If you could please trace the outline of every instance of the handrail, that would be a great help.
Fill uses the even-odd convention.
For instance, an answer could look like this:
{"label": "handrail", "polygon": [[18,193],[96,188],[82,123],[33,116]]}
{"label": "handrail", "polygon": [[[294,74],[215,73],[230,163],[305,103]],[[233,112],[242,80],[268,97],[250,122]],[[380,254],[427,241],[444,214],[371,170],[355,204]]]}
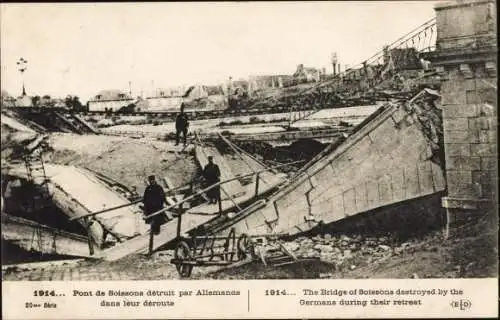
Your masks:
{"label": "handrail", "polygon": [[287,166],[291,164],[301,163],[306,160],[300,160],[296,161],[290,163],[282,164],[272,167],[268,169],[263,169],[249,174],[236,176],[236,177],[215,183],[203,189],[192,195],[187,197],[176,203],[168,206],[157,211],[143,218],[144,220],[149,219],[170,209],[180,205],[213,188],[214,187],[236,180],[247,177],[259,174],[259,173],[268,171],[281,167]]}
{"label": "handrail", "polygon": [[[78,220],[78,219],[96,215],[112,211],[130,206],[137,204],[143,201],[143,198],[142,198],[135,201],[121,205],[118,206],[105,209],[96,212],[83,215],[70,218],[69,221]],[[190,184],[185,184],[185,185],[170,189],[165,192],[166,194],[170,194],[174,191],[187,187]]]}
{"label": "handrail", "polygon": [[[371,61],[381,57],[383,54],[383,50],[379,50],[369,58],[362,60],[364,61],[353,66],[348,69],[343,71],[336,75],[334,79],[331,79],[324,82],[320,82],[308,88],[298,92],[294,95],[300,95],[305,93],[316,88],[324,86],[335,83],[337,80],[354,72],[360,67],[363,66],[363,62],[367,63]],[[428,29],[434,27],[436,24],[436,18],[434,17],[415,28],[405,34],[386,46],[386,47],[391,48],[397,47],[407,42],[412,38],[417,36]]]}

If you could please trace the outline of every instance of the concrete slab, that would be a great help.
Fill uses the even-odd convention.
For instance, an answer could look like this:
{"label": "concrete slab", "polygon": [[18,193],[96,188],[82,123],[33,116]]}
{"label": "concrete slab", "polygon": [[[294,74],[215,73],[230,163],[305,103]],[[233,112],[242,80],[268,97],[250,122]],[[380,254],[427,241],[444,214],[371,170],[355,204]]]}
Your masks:
{"label": "concrete slab", "polygon": [[317,112],[304,118],[306,119],[329,119],[336,118],[359,117],[367,117],[380,107],[380,105],[372,105],[368,106],[361,106],[340,108],[328,109],[324,109]]}
{"label": "concrete slab", "polygon": [[[59,206],[70,218],[129,203],[127,199],[102,182],[89,171],[78,167],[47,164],[45,166],[49,189],[52,193],[55,204]],[[100,224],[104,228],[123,238],[129,238],[137,235],[146,233],[148,229],[148,225],[141,219],[142,213],[137,207],[131,206],[108,212],[99,215],[94,218],[98,224],[94,224],[91,231],[95,240],[100,242],[103,230],[97,225]],[[9,169],[9,174],[23,178],[27,178],[26,170],[23,165],[17,165]]]}
{"label": "concrete slab", "polygon": [[86,237],[65,232],[25,219],[4,214],[2,214],[2,222],[1,226],[2,234],[2,241],[8,241],[27,251],[33,251],[45,254],[53,254],[66,255],[80,257],[91,257]]}
{"label": "concrete slab", "polygon": [[34,130],[23,124],[15,119],[8,116],[3,113],[0,117],[1,124],[9,127],[14,130],[19,131],[35,134],[38,134]]}
{"label": "concrete slab", "polygon": [[[77,201],[91,213],[129,203],[129,201],[115,191],[99,181],[93,174],[86,170],[74,167],[65,167],[61,166],[59,174],[51,177],[50,180],[54,187],[58,187],[65,191],[68,195]],[[141,212],[133,207],[125,207],[95,216],[95,219],[102,223],[104,227],[110,230],[117,235],[128,238],[147,232],[148,226],[141,218]]]}

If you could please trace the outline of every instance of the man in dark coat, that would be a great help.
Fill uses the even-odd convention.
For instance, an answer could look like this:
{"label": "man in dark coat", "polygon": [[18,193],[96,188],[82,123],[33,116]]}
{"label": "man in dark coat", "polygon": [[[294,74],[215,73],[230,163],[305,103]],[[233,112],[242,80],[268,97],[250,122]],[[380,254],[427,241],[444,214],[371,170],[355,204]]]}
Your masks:
{"label": "man in dark coat", "polygon": [[[156,212],[162,209],[164,202],[166,205],[166,199],[165,194],[163,188],[156,182],[154,174],[148,177],[148,185],[145,190],[143,199],[144,209],[144,214],[147,216]],[[157,215],[146,220],[146,223],[151,224],[152,232],[155,234],[159,234],[161,225],[166,222],[166,217],[164,213],[162,213]]]}
{"label": "man in dark coat", "polygon": [[189,124],[187,115],[184,112],[184,103],[182,103],[180,109],[180,113],[177,115],[176,120],[176,146],[177,144],[178,146],[181,133],[183,134],[184,147],[187,143],[187,136]]}
{"label": "man in dark coat", "polygon": [[[216,183],[220,181],[220,171],[218,165],[213,163],[213,157],[209,155],[208,159],[208,163],[205,167],[203,171],[203,175],[207,184],[207,187]],[[211,204],[216,204],[220,199],[220,186],[218,185],[207,191],[207,195]]]}

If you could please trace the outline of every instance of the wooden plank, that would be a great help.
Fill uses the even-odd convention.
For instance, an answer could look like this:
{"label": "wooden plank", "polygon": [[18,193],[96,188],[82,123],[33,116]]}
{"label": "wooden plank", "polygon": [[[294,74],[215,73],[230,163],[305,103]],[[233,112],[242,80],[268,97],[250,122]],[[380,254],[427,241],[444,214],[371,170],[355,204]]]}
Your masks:
{"label": "wooden plank", "polygon": [[78,115],[74,114],[72,114],[73,119],[74,119],[84,126],[86,128],[92,133],[97,134],[99,134],[99,132],[95,129],[86,121]]}
{"label": "wooden plank", "polygon": [[[114,247],[104,250],[96,256],[109,261],[114,261],[131,254],[138,253],[147,253],[149,244],[149,233],[129,240],[121,244],[115,245]],[[161,230],[160,234],[154,237],[153,251],[176,238],[177,223],[177,219],[174,219],[161,226]],[[186,233],[198,226],[209,221],[213,216],[196,215],[188,214],[184,214],[182,218],[181,233],[182,234]]]}
{"label": "wooden plank", "polygon": [[[168,196],[166,197],[169,204],[174,204],[182,200],[183,198],[183,196],[179,194],[176,194],[172,197]],[[170,178],[168,176],[164,176],[163,179],[169,191],[170,190],[175,188]],[[173,203],[170,203],[171,202]]]}
{"label": "wooden plank", "polygon": [[53,112],[54,115],[64,123],[67,125],[76,132],[80,134],[83,132],[63,115],[58,112]]}
{"label": "wooden plank", "polygon": [[280,242],[280,247],[283,252],[290,257],[295,261],[297,261],[298,260],[294,253],[291,251],[285,246],[281,243]]}
{"label": "wooden plank", "polygon": [[45,141],[48,137],[48,135],[40,135],[32,141],[26,146],[26,149],[28,153],[34,151],[34,149],[35,149],[40,146],[41,143]]}

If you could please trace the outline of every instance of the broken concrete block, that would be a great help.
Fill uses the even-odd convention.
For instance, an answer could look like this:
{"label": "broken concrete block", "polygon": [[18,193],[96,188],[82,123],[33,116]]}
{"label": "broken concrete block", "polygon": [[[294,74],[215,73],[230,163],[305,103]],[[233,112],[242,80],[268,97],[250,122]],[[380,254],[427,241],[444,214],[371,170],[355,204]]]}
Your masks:
{"label": "broken concrete block", "polygon": [[392,250],[390,249],[392,248],[386,245],[380,245],[377,247],[383,250],[386,251]]}

